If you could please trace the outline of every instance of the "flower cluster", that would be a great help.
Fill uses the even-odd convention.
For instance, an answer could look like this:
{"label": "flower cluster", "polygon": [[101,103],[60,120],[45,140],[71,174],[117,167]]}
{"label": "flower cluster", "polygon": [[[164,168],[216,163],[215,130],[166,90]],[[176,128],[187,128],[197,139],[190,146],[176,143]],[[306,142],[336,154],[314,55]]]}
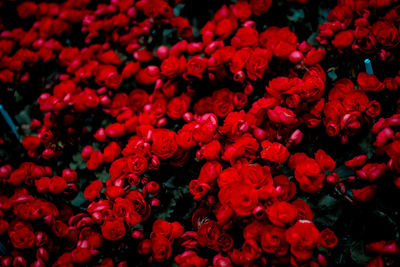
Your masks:
{"label": "flower cluster", "polygon": [[[0,82],[29,106],[28,112],[17,110],[19,121],[28,113],[30,122],[19,129],[24,132],[21,150],[0,160],[0,224],[0,266],[125,266],[175,263],[179,266],[321,266],[366,264],[371,267],[399,263],[400,250],[392,232],[366,239],[343,229],[342,222],[352,224],[368,205],[374,205],[379,216],[388,212],[377,203],[371,204],[382,189],[398,190],[400,186],[400,127],[399,107],[400,68],[394,63],[398,57],[400,4],[394,0],[338,0],[336,7],[316,12],[327,15],[326,22],[318,26],[319,32],[307,39],[298,29],[296,18],[274,25],[265,20],[293,8],[307,14],[315,3],[307,0],[238,0],[212,9],[208,20],[199,26],[200,18],[190,16],[191,1],[143,0],[116,0],[95,2],[90,0],[67,0],[63,2],[5,1],[4,6],[17,12],[16,25],[0,24]],[[390,69],[390,75],[377,68],[375,75],[356,60],[370,56],[370,62]],[[0,145],[13,141],[5,134]],[[5,109],[19,109],[4,101]],[[351,61],[341,61],[343,54]],[[394,182],[385,183],[389,175]]]}

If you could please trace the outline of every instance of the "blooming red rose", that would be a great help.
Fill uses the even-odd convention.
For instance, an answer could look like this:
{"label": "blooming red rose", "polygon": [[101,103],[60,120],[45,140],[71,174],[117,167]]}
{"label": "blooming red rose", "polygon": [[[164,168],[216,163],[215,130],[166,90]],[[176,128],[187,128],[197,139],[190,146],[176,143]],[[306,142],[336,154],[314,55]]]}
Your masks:
{"label": "blooming red rose", "polygon": [[319,246],[321,237],[320,233],[311,221],[303,220],[298,222],[287,230],[285,234],[286,240],[291,246],[290,250],[294,256],[300,259],[306,260],[311,258],[313,253],[312,249]]}
{"label": "blooming red rose", "polygon": [[285,235],[286,229],[284,228],[271,225],[268,225],[264,227],[264,228],[261,235],[261,246],[264,251],[268,253],[272,253],[278,256],[285,256],[289,249],[289,246],[285,239]]}
{"label": "blooming red rose", "polygon": [[380,82],[376,76],[372,74],[368,74],[364,72],[360,72],[357,78],[357,81],[361,89],[365,91],[374,91],[374,92],[383,90],[384,88],[384,84]]}
{"label": "blooming red rose", "polygon": [[155,131],[154,130],[152,137],[152,150],[153,154],[157,156],[161,159],[165,159],[170,157],[176,152],[177,148],[177,144],[175,139],[176,135],[176,133],[172,131],[170,131],[166,129],[159,129]]}
{"label": "blooming red rose", "polygon": [[33,247],[35,240],[35,236],[33,232],[27,227],[23,225],[9,232],[9,236],[13,246],[18,249],[27,249]]}
{"label": "blooming red rose", "polygon": [[282,163],[286,161],[289,157],[289,153],[286,147],[279,143],[275,142],[273,143],[267,140],[264,140],[261,145],[264,149],[261,152],[261,156],[263,159],[278,163]]}
{"label": "blooming red rose", "polygon": [[172,249],[170,241],[164,237],[160,236],[157,236],[151,239],[152,245],[152,250],[154,259],[158,262],[163,262],[165,261],[170,257],[172,253]]}
{"label": "blooming red rose", "polygon": [[353,42],[354,38],[354,34],[352,30],[346,30],[348,31],[343,31],[335,35],[335,37],[332,43],[337,49],[343,49],[350,46]]}
{"label": "blooming red rose", "polygon": [[178,57],[173,56],[164,60],[161,65],[161,74],[166,75],[164,76],[172,77],[180,74],[185,70],[186,64],[186,60],[183,56],[178,58]]}
{"label": "blooming red rose", "polygon": [[248,60],[245,66],[249,79],[254,80],[256,80],[261,79],[265,72],[268,67],[269,62],[271,58],[271,53],[269,50],[260,48],[255,48],[250,55]]}
{"label": "blooming red rose", "polygon": [[251,239],[246,239],[242,246],[242,251],[245,258],[250,261],[254,260],[260,257],[262,253],[262,249],[260,248],[255,240]]}
{"label": "blooming red rose", "polygon": [[207,259],[202,258],[197,255],[196,252],[195,252],[191,250],[188,250],[178,255],[174,258],[179,267],[205,267],[209,264],[208,263]]}
{"label": "blooming red rose", "polygon": [[372,26],[372,31],[374,34],[377,40],[380,44],[386,48],[391,48],[395,47],[399,44],[400,40],[400,35],[398,30],[395,25],[391,24],[381,21],[376,21]]}
{"label": "blooming red rose", "polygon": [[203,76],[204,71],[207,69],[207,60],[204,58],[199,56],[195,56],[191,58],[190,58],[187,63],[186,66],[186,70],[185,75],[189,77],[192,76],[201,79]]}
{"label": "blooming red rose", "polygon": [[296,192],[296,186],[294,182],[290,181],[288,177],[284,175],[279,175],[273,178],[273,183],[277,191],[277,198],[281,201],[288,201],[293,198]]}
{"label": "blooming red rose", "polygon": [[32,151],[36,150],[40,145],[40,138],[36,136],[24,136],[22,143],[23,147],[27,150]]}
{"label": "blooming red rose", "polygon": [[124,223],[120,220],[107,220],[102,224],[101,229],[102,233],[104,237],[105,238],[109,240],[114,241],[118,240],[125,236],[126,230]]}
{"label": "blooming red rose", "polygon": [[375,195],[377,187],[377,185],[368,185],[370,186],[366,186],[360,189],[356,189],[352,190],[353,197],[356,201],[361,202],[367,202],[371,200]]}
{"label": "blooming red rose", "polygon": [[78,247],[72,251],[71,258],[72,262],[76,264],[83,264],[89,262],[92,256],[89,249],[85,248],[80,248]]}
{"label": "blooming red rose", "polygon": [[103,160],[103,156],[101,152],[102,151],[95,150],[90,154],[90,158],[89,159],[86,163],[87,168],[90,170],[94,170],[96,169],[102,164]]}
{"label": "blooming red rose", "polygon": [[302,190],[308,193],[315,193],[320,190],[323,186],[323,182],[325,178],[325,175],[322,170],[319,164],[314,160],[310,158],[305,158],[295,163],[295,178],[299,183]]}
{"label": "blooming red rose", "polygon": [[322,246],[326,247],[327,248],[331,248],[336,246],[338,242],[338,238],[336,236],[333,231],[328,228],[327,228],[321,231],[321,242]]}
{"label": "blooming red rose", "polygon": [[252,13],[257,16],[261,16],[262,15],[268,11],[272,4],[272,0],[251,0],[250,2]]}

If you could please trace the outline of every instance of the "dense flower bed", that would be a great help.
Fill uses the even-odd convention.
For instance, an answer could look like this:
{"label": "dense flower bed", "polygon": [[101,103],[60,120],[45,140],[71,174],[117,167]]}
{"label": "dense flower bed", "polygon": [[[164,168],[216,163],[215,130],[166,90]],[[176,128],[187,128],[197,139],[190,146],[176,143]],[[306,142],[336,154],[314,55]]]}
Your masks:
{"label": "dense flower bed", "polygon": [[151,265],[206,266],[400,266],[400,261],[400,114],[398,90],[400,86],[400,2],[393,0],[267,0],[209,1],[125,0],[6,1],[1,1],[0,72],[2,114],[0,143],[0,266],[147,266]]}

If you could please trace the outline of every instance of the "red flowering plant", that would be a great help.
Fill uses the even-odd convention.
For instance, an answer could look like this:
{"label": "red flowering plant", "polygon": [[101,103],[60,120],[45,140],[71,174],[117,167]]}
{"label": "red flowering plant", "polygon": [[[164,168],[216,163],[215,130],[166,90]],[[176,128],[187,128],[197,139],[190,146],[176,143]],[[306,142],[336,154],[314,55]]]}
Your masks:
{"label": "red flowering plant", "polygon": [[2,1],[0,12],[0,82],[3,89],[0,95],[1,132],[0,141],[0,266],[294,266],[399,266],[400,178],[399,100],[400,74],[398,63],[400,55],[400,3],[395,0],[255,0],[219,1],[115,0],[109,1],[68,0],[64,1]]}

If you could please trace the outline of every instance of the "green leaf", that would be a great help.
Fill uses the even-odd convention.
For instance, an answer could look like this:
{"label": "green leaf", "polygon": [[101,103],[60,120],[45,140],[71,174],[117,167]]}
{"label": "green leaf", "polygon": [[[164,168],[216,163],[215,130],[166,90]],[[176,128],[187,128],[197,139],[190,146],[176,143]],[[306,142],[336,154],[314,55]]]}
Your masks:
{"label": "green leaf", "polygon": [[82,191],[80,191],[76,197],[71,201],[71,204],[76,207],[81,207],[84,202],[85,204],[86,200]]}
{"label": "green leaf", "polygon": [[362,241],[358,240],[359,241],[355,241],[351,244],[350,251],[351,258],[358,264],[360,265],[364,265],[372,258],[365,254],[364,245],[364,244]]}
{"label": "green leaf", "polygon": [[96,174],[95,174],[98,179],[102,182],[104,183],[111,177],[109,173],[104,171],[102,172],[96,172]]}
{"label": "green leaf", "polygon": [[319,210],[331,209],[332,208],[338,203],[338,200],[335,198],[328,195],[322,196],[318,203],[318,206]]}

